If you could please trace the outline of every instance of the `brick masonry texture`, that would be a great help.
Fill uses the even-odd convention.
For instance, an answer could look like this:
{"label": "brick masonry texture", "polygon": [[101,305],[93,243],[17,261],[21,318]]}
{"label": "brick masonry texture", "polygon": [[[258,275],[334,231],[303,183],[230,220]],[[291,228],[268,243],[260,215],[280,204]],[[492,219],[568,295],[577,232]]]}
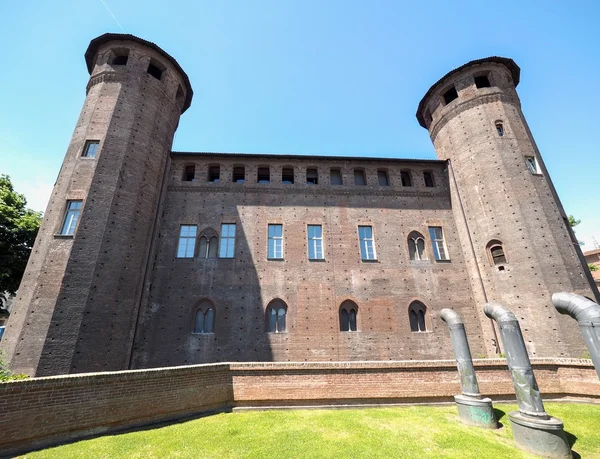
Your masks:
{"label": "brick masonry texture", "polygon": [[[460,383],[455,361],[426,361],[285,363],[280,362],[203,364],[169,368],[48,377],[0,384],[0,454],[9,455],[85,436],[96,435],[120,429],[176,419],[213,411],[252,407],[307,406],[430,402],[453,401],[452,397],[460,392]],[[533,359],[532,363],[541,392],[547,398],[571,396],[600,399],[600,383],[590,361],[571,359]],[[514,391],[505,359],[475,360],[476,371],[482,393],[495,399],[514,400]]]}
{"label": "brick masonry texture", "polygon": [[[128,35],[108,34],[93,40],[86,56],[90,73],[86,98],[23,279],[2,344],[13,371],[39,376],[231,361],[347,361],[451,358],[452,352],[448,331],[439,318],[441,308],[454,308],[464,319],[473,354],[492,356],[497,351],[495,330],[481,310],[486,301],[499,301],[518,315],[532,357],[579,357],[586,351],[575,322],[558,316],[549,299],[557,291],[577,292],[591,298],[598,294],[570,229],[565,226],[565,215],[521,111],[515,87],[518,67],[511,60],[492,58],[475,61],[453,71],[433,86],[419,106],[418,120],[428,129],[440,160],[418,160],[172,152],[172,141],[181,114],[192,100],[188,78],[173,58],[155,45]],[[180,225],[196,225],[199,233],[219,235],[223,223],[236,223],[235,255],[232,259],[200,257],[197,238],[194,258],[176,258]],[[267,333],[265,313],[275,299],[287,304],[286,333]],[[214,333],[193,334],[195,313],[202,301],[212,305],[216,314]],[[307,228],[309,224],[323,225],[324,261],[308,261]],[[267,260],[267,224],[283,224],[283,260]],[[82,200],[82,210],[74,236],[60,235],[67,200]],[[361,262],[357,226],[372,226],[377,260]],[[340,332],[340,305],[349,300],[357,307],[357,332]],[[408,307],[417,300],[426,306],[426,332],[411,332]],[[442,227],[450,260],[435,260],[428,227]],[[410,261],[407,239],[414,230],[425,237],[425,261]],[[502,242],[507,259],[501,270],[492,263],[487,245],[494,239]],[[100,141],[96,158],[81,157],[86,140]],[[537,158],[541,174],[530,173],[524,160],[529,156]],[[453,84],[459,97],[446,105],[441,95]],[[257,183],[260,167],[270,168],[270,183]],[[340,170],[343,185],[330,185],[330,169]],[[233,183],[234,168],[244,166],[245,182]],[[487,75],[490,87],[475,88],[474,76]],[[282,183],[283,168],[294,170],[294,184]],[[306,184],[307,169],[317,169],[318,184]],[[210,167],[219,166],[219,182],[208,181]],[[194,181],[183,181],[186,166],[195,168]],[[160,80],[147,73],[149,63],[162,71]],[[364,172],[365,185],[355,185],[355,170]],[[114,58],[127,53],[127,65],[115,64]],[[424,172],[431,173],[435,187],[426,186]],[[413,183],[402,185],[402,174],[409,172]],[[504,136],[497,135],[496,122],[504,123]],[[385,173],[390,183],[381,184],[377,175]]]}

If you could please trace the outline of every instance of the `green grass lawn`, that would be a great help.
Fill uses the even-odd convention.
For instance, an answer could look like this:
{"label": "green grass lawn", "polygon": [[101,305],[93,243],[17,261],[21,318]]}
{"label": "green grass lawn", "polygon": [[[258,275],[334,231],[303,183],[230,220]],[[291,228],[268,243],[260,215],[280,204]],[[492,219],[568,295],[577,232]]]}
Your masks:
{"label": "green grass lawn", "polygon": [[[532,458],[536,456],[523,453],[514,446],[508,412],[516,409],[516,405],[496,404],[497,414],[501,416],[502,429],[491,431],[460,425],[455,406],[433,407],[412,407],[324,410],[254,411],[218,414],[167,426],[115,435],[109,435],[27,454],[27,458],[184,458],[373,458],[492,458],[497,459]],[[545,403],[546,411],[562,420],[573,444],[572,449],[584,458],[600,458],[600,405]]]}

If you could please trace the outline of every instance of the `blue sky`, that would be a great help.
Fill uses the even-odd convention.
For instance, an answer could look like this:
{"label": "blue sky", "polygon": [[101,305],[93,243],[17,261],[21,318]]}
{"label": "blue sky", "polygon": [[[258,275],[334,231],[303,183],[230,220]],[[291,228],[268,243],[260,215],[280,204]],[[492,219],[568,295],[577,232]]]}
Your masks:
{"label": "blue sky", "polygon": [[42,2],[0,2],[0,39],[3,61],[0,77],[0,173],[8,173],[34,209],[44,210],[82,105],[88,76],[82,55],[91,39],[106,32],[127,32],[154,42],[174,56],[190,77],[195,93],[192,106],[182,117],[174,144],[174,150],[282,153],[435,158],[435,152],[426,131],[418,125],[414,115],[419,101],[430,86],[448,71],[472,59],[495,55],[511,57],[523,68],[519,89],[523,110],[567,212],[583,220],[576,233],[586,251],[594,248],[592,236],[600,243],[600,214],[598,210],[600,159],[596,117],[600,101],[600,2],[517,1],[487,2],[477,1],[441,2],[285,0],[168,2],[152,0],[57,0]]}

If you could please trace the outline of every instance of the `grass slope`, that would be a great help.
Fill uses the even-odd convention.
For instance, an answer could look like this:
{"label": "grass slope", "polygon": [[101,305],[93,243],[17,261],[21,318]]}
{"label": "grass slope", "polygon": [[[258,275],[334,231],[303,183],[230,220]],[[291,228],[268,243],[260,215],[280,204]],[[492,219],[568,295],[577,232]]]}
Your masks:
{"label": "grass slope", "polygon": [[[478,458],[511,459],[536,457],[522,452],[515,448],[507,412],[517,409],[515,405],[497,404],[497,414],[501,415],[502,429],[495,431],[472,428],[459,424],[455,406],[379,408],[336,410],[304,410],[225,413],[163,427],[103,437],[48,449],[28,454],[27,458],[192,458],[444,458]],[[573,450],[584,458],[600,458],[600,405],[546,403],[546,409],[550,414],[562,420],[573,444]]]}

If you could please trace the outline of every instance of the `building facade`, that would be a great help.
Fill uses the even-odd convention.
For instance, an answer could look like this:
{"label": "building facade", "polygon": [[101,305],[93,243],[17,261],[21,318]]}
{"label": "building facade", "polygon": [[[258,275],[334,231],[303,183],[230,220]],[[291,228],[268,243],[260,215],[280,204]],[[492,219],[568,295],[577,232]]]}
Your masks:
{"label": "building facade", "polygon": [[553,291],[572,291],[597,299],[598,294],[521,111],[516,89],[520,70],[512,60],[494,57],[471,62],[447,74],[430,89],[420,104],[416,118],[429,132],[440,160],[381,159],[345,157],[176,152],[170,150],[180,115],[190,106],[193,92],[187,75],[172,57],[154,44],[130,35],[106,34],[91,41],[85,56],[90,74],[86,100],[60,172],[2,341],[14,371],[45,375],[228,361],[323,361],[433,359],[452,357],[449,337],[437,311],[449,306],[463,316],[474,355],[492,355],[499,350],[496,332],[481,310],[485,301],[499,301],[516,311],[532,356],[580,356],[585,349],[572,322],[559,319],[549,300]]}

